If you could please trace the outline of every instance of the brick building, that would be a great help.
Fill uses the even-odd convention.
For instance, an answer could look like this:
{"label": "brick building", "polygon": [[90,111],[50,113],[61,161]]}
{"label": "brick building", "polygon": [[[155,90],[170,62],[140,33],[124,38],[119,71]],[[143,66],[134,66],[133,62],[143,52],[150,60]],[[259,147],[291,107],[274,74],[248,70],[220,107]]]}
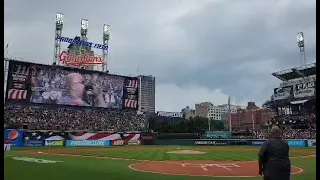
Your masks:
{"label": "brick building", "polygon": [[197,116],[207,118],[208,114],[208,111],[211,106],[212,106],[214,105],[210,102],[203,102],[199,104],[195,104],[195,116]]}
{"label": "brick building", "polygon": [[[247,108],[243,109],[238,109],[236,113],[231,113],[231,122],[232,128],[243,129],[247,129],[245,128],[252,129],[260,129],[262,124],[263,126],[268,121],[270,121],[274,114],[272,110],[270,109],[260,108],[254,104],[256,103],[254,102],[248,102]],[[229,125],[229,122],[224,123]]]}

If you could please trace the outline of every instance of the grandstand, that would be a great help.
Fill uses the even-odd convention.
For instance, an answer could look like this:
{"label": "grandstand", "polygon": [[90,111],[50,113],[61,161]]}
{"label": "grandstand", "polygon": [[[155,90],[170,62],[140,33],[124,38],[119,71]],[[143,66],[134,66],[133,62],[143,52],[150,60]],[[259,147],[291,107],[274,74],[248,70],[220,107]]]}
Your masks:
{"label": "grandstand", "polygon": [[278,87],[274,89],[274,93],[271,97],[271,100],[264,103],[264,107],[267,107],[273,109],[276,115],[268,124],[269,125],[275,124],[284,128],[285,129],[306,129],[311,130],[316,128],[315,114],[316,106],[315,101],[316,103],[316,63],[312,63],[306,65],[272,73],[272,75],[282,81]]}

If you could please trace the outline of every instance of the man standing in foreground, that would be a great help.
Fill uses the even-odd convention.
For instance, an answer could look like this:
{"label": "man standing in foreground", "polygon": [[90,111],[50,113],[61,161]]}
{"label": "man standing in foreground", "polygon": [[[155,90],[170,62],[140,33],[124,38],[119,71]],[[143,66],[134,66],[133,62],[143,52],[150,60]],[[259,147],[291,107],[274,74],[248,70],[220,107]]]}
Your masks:
{"label": "man standing in foreground", "polygon": [[281,133],[280,129],[276,126],[272,127],[272,128],[270,132],[271,138],[264,142],[259,152],[259,174],[264,176],[264,180],[290,180],[291,164],[289,157],[289,147],[286,141],[281,139]]}

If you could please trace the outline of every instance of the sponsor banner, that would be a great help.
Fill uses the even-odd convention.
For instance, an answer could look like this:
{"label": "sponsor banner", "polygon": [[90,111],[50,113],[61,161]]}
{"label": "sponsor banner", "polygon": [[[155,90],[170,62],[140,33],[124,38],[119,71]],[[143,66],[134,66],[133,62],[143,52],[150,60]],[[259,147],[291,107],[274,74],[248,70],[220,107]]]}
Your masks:
{"label": "sponsor banner", "polygon": [[11,144],[4,144],[4,151],[10,151],[11,147]]}
{"label": "sponsor banner", "polygon": [[265,141],[261,140],[257,140],[259,141],[252,141],[251,144],[253,146],[262,146]]}
{"label": "sponsor banner", "polygon": [[131,145],[140,145],[141,144],[140,140],[129,140],[127,144],[130,146]]}
{"label": "sponsor banner", "polygon": [[7,102],[11,101],[22,102],[28,102],[28,98],[29,99],[31,94],[30,89],[31,80],[30,75],[31,70],[30,63],[22,62],[11,60],[9,62],[9,66],[7,82],[6,95],[6,100]]}
{"label": "sponsor banner", "polygon": [[13,130],[9,129],[4,131],[4,140],[8,140],[11,141],[11,146],[14,147],[22,147],[23,145],[23,132],[25,131],[21,130]]}
{"label": "sponsor banner", "polygon": [[309,139],[311,140],[307,140],[308,147],[316,147],[316,139]]}
{"label": "sponsor banner", "polygon": [[300,98],[314,96],[315,94],[316,82],[314,81],[310,82],[297,84],[295,85],[294,98]]}
{"label": "sponsor banner", "polygon": [[157,116],[170,117],[177,117],[182,118],[183,116],[182,112],[169,112],[161,111],[157,111]]}
{"label": "sponsor banner", "polygon": [[29,147],[39,147],[44,146],[43,141],[41,140],[27,140],[24,142],[24,146]]}
{"label": "sponsor banner", "polygon": [[83,41],[80,39],[80,37],[71,38],[59,36],[55,38],[57,39],[55,40],[61,41],[59,42],[64,42],[72,44],[74,44],[82,46],[91,48],[95,48],[105,50],[107,51],[108,50],[108,46],[105,44],[100,44],[91,42]]}
{"label": "sponsor banner", "polygon": [[194,144],[197,145],[209,145],[220,146],[224,146],[228,145],[227,141],[213,140],[198,140],[194,141]]}
{"label": "sponsor banner", "polygon": [[46,140],[45,142],[45,146],[63,146],[63,141],[61,140]]}
{"label": "sponsor banner", "polygon": [[125,145],[125,141],[123,140],[111,140],[111,145],[114,146],[121,146]]}
{"label": "sponsor banner", "polygon": [[286,99],[290,97],[292,93],[293,87],[294,86],[283,86],[285,87],[274,88],[274,94],[272,96],[272,100],[274,100],[274,101]]}
{"label": "sponsor banner", "polygon": [[66,146],[68,147],[75,146],[77,147],[82,146],[100,146],[104,147],[106,146],[110,146],[110,140],[67,140],[66,142]]}
{"label": "sponsor banner", "polygon": [[130,109],[138,110],[138,95],[139,79],[135,77],[127,77],[124,82],[123,97],[123,108]]}
{"label": "sponsor banner", "polygon": [[292,147],[306,147],[306,140],[285,140],[287,141],[289,146]]}

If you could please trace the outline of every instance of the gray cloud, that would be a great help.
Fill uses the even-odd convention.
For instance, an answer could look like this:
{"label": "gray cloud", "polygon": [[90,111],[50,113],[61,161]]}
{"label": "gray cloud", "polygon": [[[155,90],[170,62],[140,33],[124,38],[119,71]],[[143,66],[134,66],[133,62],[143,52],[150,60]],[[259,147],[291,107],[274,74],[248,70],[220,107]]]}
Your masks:
{"label": "gray cloud", "polygon": [[[101,42],[102,25],[106,23],[111,25],[111,33],[109,64],[109,71],[127,75],[150,74],[156,76],[157,88],[156,109],[176,111],[187,105],[202,101],[211,101],[215,104],[226,103],[228,95],[232,96],[235,102],[243,104],[247,101],[255,101],[261,104],[270,97],[273,88],[281,82],[271,76],[271,72],[299,65],[299,51],[295,41],[295,34],[299,31],[304,31],[306,39],[307,55],[308,62],[314,62],[316,55],[315,49],[316,45],[315,40],[316,15],[315,0],[307,0],[302,3],[297,0],[282,0],[259,1],[249,0],[242,1],[220,0],[176,0],[172,1],[148,0],[131,1],[127,0],[109,1],[58,1],[46,2],[38,0],[27,2],[20,0],[5,0],[5,44],[10,41],[9,55],[23,58],[34,62],[51,63],[53,55],[54,21],[56,10],[65,14],[65,24],[63,34],[70,37],[80,34],[80,18],[87,18],[89,22],[89,40],[95,42]],[[31,45],[32,40],[35,44]]]}

